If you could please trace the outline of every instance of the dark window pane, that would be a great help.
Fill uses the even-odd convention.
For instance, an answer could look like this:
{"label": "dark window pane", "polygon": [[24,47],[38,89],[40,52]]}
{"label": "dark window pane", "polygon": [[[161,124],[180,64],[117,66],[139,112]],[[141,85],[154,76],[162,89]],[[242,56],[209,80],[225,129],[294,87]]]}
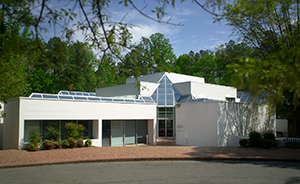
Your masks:
{"label": "dark window pane", "polygon": [[36,132],[41,133],[41,126],[40,121],[36,120],[25,120],[24,129],[24,141],[25,143],[30,142],[29,139],[29,133],[32,131],[31,128],[36,127],[37,127],[37,128]]}
{"label": "dark window pane", "polygon": [[43,96],[39,94],[34,94],[30,97],[33,98],[41,98]]}
{"label": "dark window pane", "polygon": [[79,120],[78,123],[79,124],[83,125],[85,127],[84,134],[84,139],[90,138],[88,139],[93,139],[93,131],[92,133],[93,129],[93,122],[90,120]]}
{"label": "dark window pane", "polygon": [[73,100],[73,97],[71,96],[65,96],[61,95],[60,94],[59,99],[68,99]]}
{"label": "dark window pane", "polygon": [[59,98],[55,95],[56,96],[52,95],[43,95],[43,98],[56,99],[57,99]]}
{"label": "dark window pane", "polygon": [[109,141],[111,141],[110,136],[111,138],[111,121],[107,120],[103,120],[102,123],[102,146],[104,147],[111,146],[111,142]]}
{"label": "dark window pane", "polygon": [[146,144],[146,136],[148,131],[147,128],[147,120],[137,120],[137,143],[139,144],[143,143],[141,144]]}
{"label": "dark window pane", "polygon": [[49,132],[47,128],[52,127],[59,131],[59,121],[57,120],[43,120],[42,123],[42,132],[43,140],[48,139],[49,139],[49,134],[48,134]]}
{"label": "dark window pane", "polygon": [[77,100],[87,100],[87,98],[86,97],[74,96],[74,99]]}

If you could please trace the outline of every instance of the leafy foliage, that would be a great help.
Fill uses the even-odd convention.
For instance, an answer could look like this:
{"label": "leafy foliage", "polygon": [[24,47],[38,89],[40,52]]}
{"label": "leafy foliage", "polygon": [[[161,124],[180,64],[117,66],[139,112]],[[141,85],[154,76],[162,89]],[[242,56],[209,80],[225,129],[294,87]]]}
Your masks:
{"label": "leafy foliage", "polygon": [[28,146],[28,150],[31,151],[37,151],[39,149],[38,144],[39,143],[43,142],[42,141],[42,136],[41,138],[39,131],[38,133],[38,128],[40,127],[29,127],[30,132],[29,135],[29,141],[30,141]]}
{"label": "leafy foliage", "polygon": [[29,135],[29,139],[30,143],[41,143],[42,141],[42,137],[41,137],[39,132],[38,131],[39,127],[29,127],[30,132]]}
{"label": "leafy foliage", "polygon": [[50,150],[54,148],[55,144],[53,140],[45,140],[43,143],[44,148],[48,150]]}
{"label": "leafy foliage", "polygon": [[86,139],[85,144],[86,147],[88,147],[92,146],[92,140],[90,139]]}
{"label": "leafy foliage", "polygon": [[242,147],[247,147],[249,144],[249,140],[247,139],[243,139],[239,140],[239,145]]}
{"label": "leafy foliage", "polygon": [[83,137],[85,128],[82,124],[76,125],[78,124],[74,123],[69,122],[71,123],[66,123],[65,126],[67,130],[67,132],[66,133],[68,138],[72,138],[76,140]]}
{"label": "leafy foliage", "polygon": [[55,141],[54,142],[54,148],[57,149],[61,149],[63,145],[63,141],[59,140]]}
{"label": "leafy foliage", "polygon": [[260,133],[255,131],[253,131],[249,133],[249,145],[252,147],[261,147],[262,145],[262,137]]}
{"label": "leafy foliage", "polygon": [[55,141],[58,141],[60,137],[61,133],[60,134],[59,130],[54,127],[53,127],[49,126],[51,127],[46,127],[48,131],[46,135],[47,135],[47,139]]}
{"label": "leafy foliage", "polygon": [[[236,84],[239,88],[246,88],[257,96],[259,94],[264,94],[272,107],[280,107],[276,109],[287,109],[283,111],[277,111],[281,118],[287,118],[291,123],[295,122],[296,126],[297,134],[300,134],[300,117],[299,113],[300,93],[300,75],[299,52],[300,40],[299,5],[298,1],[262,0],[256,0],[252,1],[240,0],[235,4],[227,6],[224,10],[224,18],[228,25],[232,26],[235,32],[247,43],[254,48],[254,56],[245,56],[240,58],[240,60],[230,65]],[[291,117],[287,111],[292,111],[294,115]]]}

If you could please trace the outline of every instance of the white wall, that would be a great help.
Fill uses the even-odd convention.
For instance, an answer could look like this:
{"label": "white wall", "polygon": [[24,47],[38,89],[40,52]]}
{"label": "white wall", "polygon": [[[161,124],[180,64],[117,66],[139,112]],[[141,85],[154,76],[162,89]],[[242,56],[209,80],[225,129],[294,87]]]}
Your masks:
{"label": "white wall", "polygon": [[[188,75],[179,74],[175,73],[161,72],[162,73],[157,73],[144,76],[140,76],[138,77],[138,81],[144,81],[156,83],[165,75],[169,76],[168,77],[172,82],[173,83],[180,83],[190,81],[192,81],[200,83],[204,83],[205,81],[205,79],[201,77],[190,76]],[[136,83],[136,79],[134,78],[128,78],[126,81],[127,84],[132,83]]]}
{"label": "white wall", "polygon": [[3,131],[3,149],[18,149],[19,141],[19,99],[15,99],[13,100],[9,100],[7,104],[5,104],[5,111],[7,112],[7,116],[4,118]]}
{"label": "white wall", "polygon": [[235,98],[236,98],[236,94],[237,92],[236,88],[232,87],[218,85],[202,83],[194,82],[184,82],[182,83],[178,83],[174,84],[174,86],[182,96],[192,95],[196,98],[205,98],[225,101],[226,97]]}
{"label": "white wall", "polygon": [[148,96],[150,97],[157,88],[159,85],[158,83],[154,83],[146,82],[141,81],[140,84],[140,95],[143,96]]}
{"label": "white wall", "polygon": [[283,134],[283,136],[287,136],[288,134],[288,120],[286,119],[276,119],[276,131],[278,132],[282,132]]}
{"label": "white wall", "polygon": [[217,113],[218,103],[214,102],[199,102],[197,103],[192,103],[180,104],[180,107],[176,108],[176,144],[181,145],[186,145],[186,134],[188,137],[188,145],[197,146],[217,146]]}
{"label": "white wall", "polygon": [[190,81],[200,83],[205,83],[205,79],[201,77],[197,77],[193,76],[180,74],[174,73],[166,73],[166,74],[168,77],[172,82],[173,83],[179,83],[186,82]]}
{"label": "white wall", "polygon": [[[263,132],[267,130],[271,130],[276,131],[275,115],[270,116],[268,109],[268,106],[264,105],[259,106],[255,106],[251,104],[245,103],[223,102],[218,103],[218,118],[217,122],[218,146],[228,146],[228,140],[229,136],[248,136],[249,132],[254,130],[259,132]],[[229,143],[233,146],[235,144]]]}
{"label": "white wall", "polygon": [[207,84],[191,82],[191,94],[197,98],[205,98],[219,100],[226,100],[226,97],[235,98],[236,98],[237,91],[236,88],[232,87],[217,85],[211,84]]}
{"label": "white wall", "polygon": [[[20,107],[18,107],[18,103],[13,103],[9,102],[9,107],[6,112],[11,115],[7,122],[10,126],[5,127],[6,135],[4,135],[9,141],[6,145],[5,149],[12,148],[17,148],[18,142],[22,146],[24,135],[24,121],[27,120],[93,120],[93,124],[97,123],[99,125],[93,129],[98,131],[97,139],[93,140],[93,145],[98,146],[102,146],[102,120],[122,120],[131,119],[152,120],[154,128],[156,125],[156,104],[144,104],[122,103],[110,103],[87,101],[54,100],[42,99],[20,98]],[[18,119],[18,109],[20,109],[20,115]],[[156,140],[152,141],[156,143]],[[11,147],[7,146],[11,144]]]}

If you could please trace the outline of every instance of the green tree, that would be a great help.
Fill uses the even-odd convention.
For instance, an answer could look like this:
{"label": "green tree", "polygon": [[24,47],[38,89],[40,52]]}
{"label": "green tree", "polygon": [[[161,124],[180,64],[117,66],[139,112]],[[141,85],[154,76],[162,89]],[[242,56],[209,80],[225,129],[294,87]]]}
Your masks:
{"label": "green tree", "polygon": [[6,30],[0,34],[0,49],[1,53],[0,58],[0,71],[1,75],[0,79],[1,83],[0,90],[0,101],[4,102],[8,99],[17,97],[24,94],[28,86],[26,80],[26,68],[28,64],[28,60],[26,56],[28,51],[26,48],[28,41],[29,34],[28,33],[28,29],[25,29],[21,35],[20,32],[20,26],[17,24],[13,25],[9,25],[2,29]]}
{"label": "green tree", "polygon": [[273,107],[280,105],[286,109],[293,112],[293,118],[287,114],[281,114],[281,117],[286,117],[290,123],[295,122],[297,133],[300,136],[300,109],[299,105],[300,99],[300,77],[299,48],[300,44],[299,1],[257,0],[252,1],[240,0],[236,4],[228,5],[224,11],[224,18],[227,22],[242,39],[250,43],[255,50],[255,57],[248,57],[246,56],[230,66],[233,72],[236,83],[240,87],[246,83],[251,91],[256,95],[263,93]]}
{"label": "green tree", "polygon": [[165,38],[164,34],[159,33],[155,33],[150,36],[150,38],[142,38],[142,40],[132,51],[125,55],[122,63],[119,64],[118,67],[120,71],[126,78],[130,76],[149,75],[147,74],[166,71],[171,71],[175,61],[176,57],[173,51],[172,45],[170,43],[169,39]]}
{"label": "green tree", "polygon": [[85,44],[77,41],[77,42],[73,43],[68,46],[68,62],[65,64],[64,71],[63,75],[61,79],[64,84],[64,89],[79,91],[95,91],[97,79],[96,78],[95,71],[96,63],[98,62],[91,49]]}

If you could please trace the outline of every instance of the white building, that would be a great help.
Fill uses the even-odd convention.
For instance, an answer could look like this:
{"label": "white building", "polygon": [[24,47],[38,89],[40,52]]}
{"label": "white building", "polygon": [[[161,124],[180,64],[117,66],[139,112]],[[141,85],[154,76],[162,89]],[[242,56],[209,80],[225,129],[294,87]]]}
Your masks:
{"label": "white building", "polygon": [[61,91],[57,94],[44,94],[34,93],[29,96],[11,100],[4,106],[8,116],[4,119],[3,134],[3,149],[22,149],[28,142],[28,126],[38,126],[41,134],[45,134],[49,125],[61,130],[62,139],[65,131],[64,122],[74,122],[82,124],[86,127],[85,137],[93,139],[93,146],[122,146],[147,143],[156,145],[156,139],[175,139],[178,145],[207,146],[229,146],[228,137],[235,135],[241,136],[246,135],[252,130],[276,130],[275,117],[269,117],[267,106],[259,106],[256,112],[251,104],[243,103],[243,98],[238,98],[236,88],[205,83],[204,78],[164,72],[145,76],[140,76],[137,80],[133,78],[127,79],[126,84],[122,85],[97,89],[95,93]]}

